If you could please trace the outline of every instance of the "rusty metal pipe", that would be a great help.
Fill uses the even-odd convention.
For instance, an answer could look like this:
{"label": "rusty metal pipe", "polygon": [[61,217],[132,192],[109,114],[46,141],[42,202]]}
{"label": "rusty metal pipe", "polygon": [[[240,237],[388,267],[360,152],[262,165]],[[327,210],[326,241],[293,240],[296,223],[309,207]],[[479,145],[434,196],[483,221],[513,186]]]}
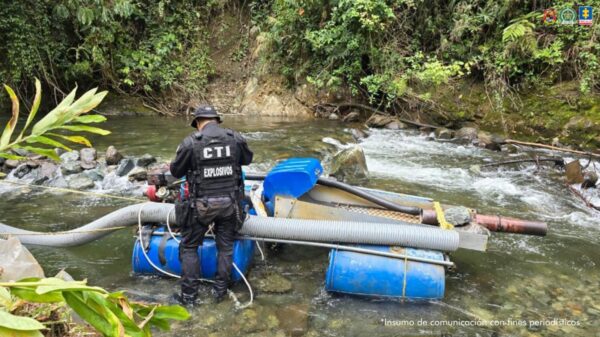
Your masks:
{"label": "rusty metal pipe", "polygon": [[[494,232],[501,232],[521,234],[529,235],[544,236],[547,234],[548,225],[544,222],[523,220],[514,218],[504,217],[496,215],[488,215],[476,214],[474,219],[476,223]],[[432,225],[438,225],[437,216],[435,210],[423,210],[421,218],[421,223]]]}

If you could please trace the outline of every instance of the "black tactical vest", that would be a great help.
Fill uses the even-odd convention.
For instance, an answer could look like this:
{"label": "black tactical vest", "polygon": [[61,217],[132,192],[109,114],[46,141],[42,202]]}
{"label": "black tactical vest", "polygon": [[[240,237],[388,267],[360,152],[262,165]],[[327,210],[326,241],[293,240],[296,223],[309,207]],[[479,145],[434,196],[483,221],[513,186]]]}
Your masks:
{"label": "black tactical vest", "polygon": [[241,189],[241,168],[238,163],[237,144],[235,140],[233,130],[218,128],[216,135],[207,135],[199,132],[194,135],[193,158],[193,194],[196,198],[200,198],[216,196],[233,196]]}

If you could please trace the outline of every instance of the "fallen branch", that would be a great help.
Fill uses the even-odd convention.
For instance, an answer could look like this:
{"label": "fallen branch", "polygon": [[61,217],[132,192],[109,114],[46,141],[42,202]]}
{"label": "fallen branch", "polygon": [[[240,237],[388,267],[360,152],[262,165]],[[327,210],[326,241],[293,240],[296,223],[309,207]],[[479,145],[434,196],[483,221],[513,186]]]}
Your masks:
{"label": "fallen branch", "polygon": [[481,165],[481,167],[491,167],[504,165],[511,164],[529,162],[533,162],[537,163],[542,162],[553,162],[556,164],[554,165],[565,166],[564,159],[560,157],[551,157],[549,158],[533,158],[525,159],[513,160],[497,162]]}
{"label": "fallen branch", "polygon": [[563,148],[539,143],[525,142],[511,139],[507,139],[505,143],[512,144],[523,145],[533,147],[543,148],[552,150],[565,152],[583,155],[596,158],[600,158],[600,154],[593,153],[584,151],[575,150]]}
{"label": "fallen branch", "polygon": [[[387,115],[385,112],[364,104],[356,103],[346,102],[344,103],[336,104],[330,103],[318,104],[321,106],[329,106],[334,107],[337,109],[345,107],[351,107],[358,108],[366,110],[383,115]],[[398,117],[395,117],[400,121],[404,123],[420,127],[425,127],[435,129],[437,129],[441,127],[429,124],[422,123],[406,119]]]}
{"label": "fallen branch", "polygon": [[589,202],[581,192],[572,186],[567,184],[567,186],[571,192],[575,194],[578,197],[584,202],[586,206],[594,209],[600,211],[600,206],[597,206]]}

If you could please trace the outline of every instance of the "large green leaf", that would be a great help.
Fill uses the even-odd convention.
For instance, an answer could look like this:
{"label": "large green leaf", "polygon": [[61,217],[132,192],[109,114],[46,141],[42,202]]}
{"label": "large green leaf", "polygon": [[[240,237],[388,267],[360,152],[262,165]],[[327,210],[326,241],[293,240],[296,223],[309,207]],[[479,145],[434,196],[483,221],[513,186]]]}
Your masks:
{"label": "large green leaf", "polygon": [[34,319],[28,317],[24,317],[13,315],[7,312],[0,310],[0,326],[10,329],[17,330],[38,330],[46,328],[44,325]]}
{"label": "large green leaf", "polygon": [[48,133],[49,136],[53,136],[65,139],[72,142],[84,145],[88,147],[92,147],[92,145],[90,141],[85,137],[81,136],[68,136],[52,133]]}
{"label": "large green leaf", "polygon": [[44,337],[44,336],[40,331],[36,330],[16,330],[0,327],[0,336],[5,337]]}
{"label": "large green leaf", "polygon": [[20,147],[26,150],[40,155],[45,156],[56,161],[60,161],[59,157],[53,149],[42,148],[29,146],[22,146]]}
{"label": "large green leaf", "polygon": [[114,326],[111,322],[86,302],[81,292],[65,292],[64,296],[66,303],[83,319],[105,336],[118,337],[118,327]]}
{"label": "large green leaf", "polygon": [[4,152],[0,152],[0,158],[10,159],[14,160],[18,160],[25,159],[25,157],[20,156]]}
{"label": "large green leaf", "polygon": [[32,137],[28,137],[26,142],[32,144],[37,143],[41,143],[43,144],[52,146],[56,148],[62,148],[68,151],[72,151],[72,149],[57,141],[52,139],[45,136],[34,136]]}
{"label": "large green leaf", "polygon": [[42,92],[40,80],[36,78],[35,80],[35,84],[36,92],[33,102],[31,110],[29,113],[26,123],[19,137],[20,138],[22,138],[26,130],[29,126],[35,117],[39,108],[41,100],[41,94]]}
{"label": "large green leaf", "polygon": [[95,123],[99,123],[103,122],[107,120],[105,116],[99,115],[85,115],[77,117],[72,121],[84,124]]}
{"label": "large green leaf", "polygon": [[62,102],[39,121],[33,126],[32,131],[32,135],[40,135],[53,128],[58,127],[57,123],[68,108],[72,103],[75,97],[77,88],[75,88],[69,94]]}
{"label": "large green leaf", "polygon": [[4,148],[10,143],[10,139],[15,128],[18,120],[19,112],[19,101],[14,91],[8,85],[4,85],[5,89],[8,93],[12,102],[12,116],[5,127],[4,131],[0,137],[0,149]]}
{"label": "large green leaf", "polygon": [[64,301],[63,295],[59,292],[54,292],[48,293],[41,295],[36,293],[35,287],[16,287],[11,289],[11,293],[15,296],[29,302],[42,303],[59,303]]}
{"label": "large green leaf", "polygon": [[93,133],[103,135],[107,135],[111,133],[110,131],[103,129],[95,127],[93,127],[85,125],[65,125],[60,127],[60,129],[64,129],[72,131],[81,131]]}

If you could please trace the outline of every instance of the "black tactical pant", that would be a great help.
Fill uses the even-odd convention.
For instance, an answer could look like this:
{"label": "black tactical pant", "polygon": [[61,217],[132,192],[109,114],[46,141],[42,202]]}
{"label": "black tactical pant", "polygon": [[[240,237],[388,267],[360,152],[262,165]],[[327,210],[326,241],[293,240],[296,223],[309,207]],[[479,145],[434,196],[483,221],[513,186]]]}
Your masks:
{"label": "black tactical pant", "polygon": [[214,230],[218,254],[217,276],[214,288],[218,297],[226,293],[230,280],[232,265],[233,246],[238,222],[238,212],[234,203],[230,197],[216,197],[196,201],[197,221],[191,223],[182,227],[182,239],[180,245],[180,257],[182,268],[181,293],[188,298],[196,298],[199,286],[199,279],[201,278],[200,261],[197,250],[202,244],[205,234],[210,224],[214,223]]}

